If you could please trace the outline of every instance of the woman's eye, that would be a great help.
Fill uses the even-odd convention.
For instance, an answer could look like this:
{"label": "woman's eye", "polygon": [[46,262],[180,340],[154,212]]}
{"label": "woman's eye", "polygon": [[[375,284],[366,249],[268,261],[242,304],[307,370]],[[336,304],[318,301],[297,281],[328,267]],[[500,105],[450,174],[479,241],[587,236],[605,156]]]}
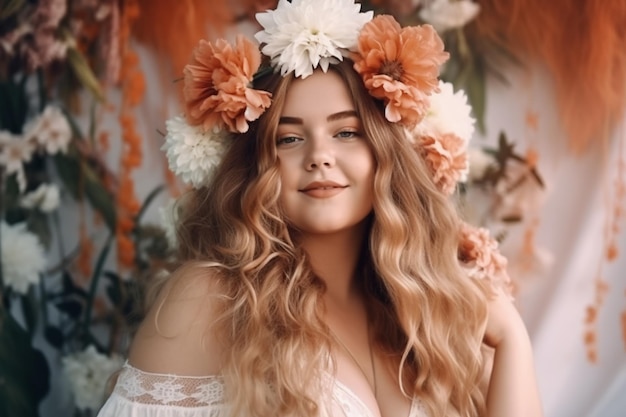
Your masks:
{"label": "woman's eye", "polygon": [[361,135],[360,134],[360,133],[356,131],[346,130],[348,131],[342,131],[340,132],[336,135],[337,137],[346,139],[353,138]]}
{"label": "woman's eye", "polygon": [[292,136],[287,136],[289,137],[284,137],[278,138],[277,143],[276,141],[277,146],[284,145],[286,145],[294,143],[300,140],[298,137]]}

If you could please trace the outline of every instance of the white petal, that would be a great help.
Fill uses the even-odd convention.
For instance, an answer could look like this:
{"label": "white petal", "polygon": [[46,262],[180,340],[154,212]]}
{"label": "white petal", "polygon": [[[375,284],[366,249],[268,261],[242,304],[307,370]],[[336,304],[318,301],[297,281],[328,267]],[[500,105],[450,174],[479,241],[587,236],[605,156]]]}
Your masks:
{"label": "white petal", "polygon": [[349,51],[355,50],[360,29],[367,22],[372,19],[373,12],[360,13],[360,5],[351,0],[301,0],[291,2],[281,1],[275,10],[257,14],[257,20],[264,29],[255,35],[258,41],[266,44],[261,51],[271,58],[273,63],[283,75],[293,71],[299,76],[305,77],[311,74],[314,69],[321,65],[328,65],[324,58],[333,57],[338,59]]}

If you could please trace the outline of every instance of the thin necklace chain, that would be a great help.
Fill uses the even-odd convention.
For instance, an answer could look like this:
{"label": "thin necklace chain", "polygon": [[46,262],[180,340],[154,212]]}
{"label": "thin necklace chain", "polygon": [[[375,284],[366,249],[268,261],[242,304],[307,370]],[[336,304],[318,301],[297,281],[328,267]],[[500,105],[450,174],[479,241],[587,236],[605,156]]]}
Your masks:
{"label": "thin necklace chain", "polygon": [[[359,369],[369,384],[369,376],[351,351],[347,346],[336,334],[333,330],[329,328],[330,332],[333,337],[339,344],[348,354]],[[372,386],[375,398],[377,398],[377,382],[376,371],[370,337],[369,336],[369,328],[368,331],[368,348],[370,360],[370,364],[372,369],[373,385],[369,385]]]}

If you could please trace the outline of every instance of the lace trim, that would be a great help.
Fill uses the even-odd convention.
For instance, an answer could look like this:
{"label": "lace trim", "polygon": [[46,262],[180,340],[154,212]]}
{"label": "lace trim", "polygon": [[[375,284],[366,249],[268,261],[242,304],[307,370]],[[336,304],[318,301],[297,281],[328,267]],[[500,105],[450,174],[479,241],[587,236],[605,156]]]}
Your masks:
{"label": "lace trim", "polygon": [[221,376],[194,377],[152,373],[146,372],[125,364],[119,376],[114,390],[117,394],[134,402],[143,404],[177,406],[189,408],[222,405],[224,397],[224,384]]}
{"label": "lace trim", "polygon": [[[140,370],[127,363],[123,367],[118,377],[114,392],[124,398],[136,403],[148,405],[159,405],[188,408],[211,407],[222,408],[224,404],[224,382],[222,377],[216,375],[199,377],[152,373]],[[338,380],[331,381],[329,377],[333,399],[346,417],[372,417],[372,412],[356,394]],[[420,400],[416,397],[412,402],[408,417],[427,417],[426,409]]]}

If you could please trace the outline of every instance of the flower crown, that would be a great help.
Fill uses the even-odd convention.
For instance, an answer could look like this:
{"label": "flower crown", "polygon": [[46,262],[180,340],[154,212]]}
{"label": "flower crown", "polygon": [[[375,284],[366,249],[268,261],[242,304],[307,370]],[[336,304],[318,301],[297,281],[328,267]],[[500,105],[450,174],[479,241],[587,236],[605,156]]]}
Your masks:
{"label": "flower crown", "polygon": [[440,66],[449,58],[442,41],[431,25],[403,27],[390,15],[373,16],[373,12],[360,12],[361,5],[349,0],[280,0],[276,9],[257,14],[256,18],[263,28],[255,36],[262,48],[243,36],[238,36],[234,45],[222,40],[212,43],[202,40],[196,48],[191,61],[184,69],[185,116],[178,116],[166,122],[167,132],[166,141],[162,149],[166,150],[170,168],[186,182],[197,188],[207,185],[229,142],[228,133],[243,133],[271,104],[271,93],[253,88],[253,79],[268,69],[261,66],[261,53],[269,58],[272,70],[284,76],[291,73],[304,79],[317,68],[327,71],[329,67],[348,57],[354,62],[354,69],[361,75],[365,87],[373,97],[384,101],[386,120],[404,125],[415,146],[428,163],[436,183],[445,194],[452,194],[458,181],[465,181],[468,170],[467,144],[474,131],[474,122],[465,94],[461,91],[454,93],[452,85],[438,80]]}
{"label": "flower crown", "polygon": [[[373,16],[373,12],[360,12],[360,5],[351,0],[279,0],[277,8],[255,15],[263,29],[254,35],[262,47],[239,35],[233,45],[221,39],[213,43],[202,40],[196,48],[191,61],[184,69],[185,114],[166,121],[167,133],[162,149],[166,151],[170,169],[195,188],[206,186],[233,136],[228,133],[245,133],[251,122],[259,118],[271,104],[271,93],[253,88],[253,80],[269,70],[261,65],[261,53],[269,58],[272,70],[284,76],[291,73],[304,79],[318,68],[324,70],[348,57],[353,61],[355,70],[362,78],[365,87],[372,96],[384,103],[386,120],[403,125],[417,152],[421,154],[431,171],[435,183],[444,194],[453,194],[458,181],[465,181],[468,171],[467,145],[474,131],[474,121],[464,91],[454,92],[453,86],[438,79],[440,67],[448,58],[442,40],[431,25],[403,27],[390,15]],[[509,282],[505,269],[506,261],[497,251],[497,243],[485,229],[474,229],[468,226],[460,231],[459,259],[472,277],[490,279],[495,286],[507,286]]]}

